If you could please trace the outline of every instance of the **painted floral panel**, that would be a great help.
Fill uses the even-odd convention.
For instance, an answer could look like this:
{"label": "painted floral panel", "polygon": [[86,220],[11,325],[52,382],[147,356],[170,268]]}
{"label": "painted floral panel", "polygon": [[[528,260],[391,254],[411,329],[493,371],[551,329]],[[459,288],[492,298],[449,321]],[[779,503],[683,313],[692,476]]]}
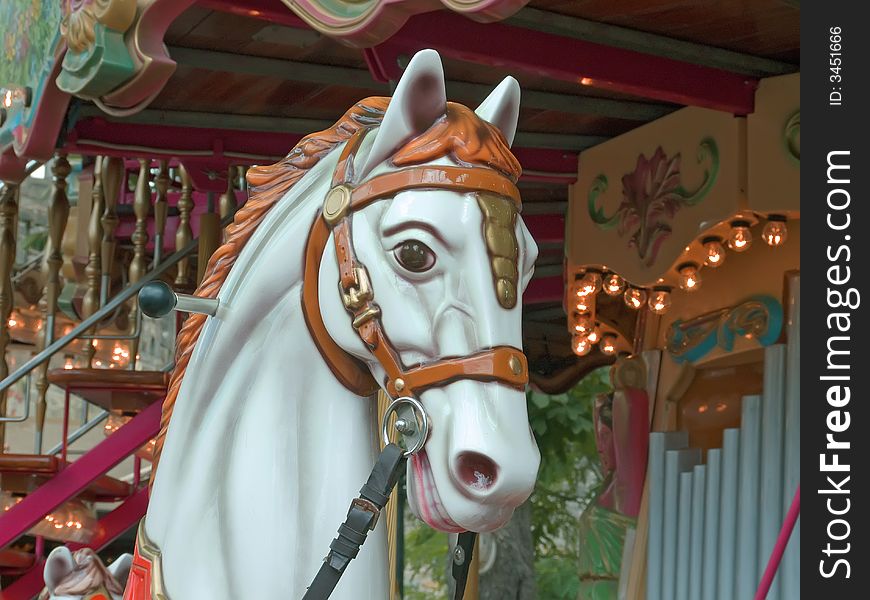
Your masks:
{"label": "painted floral panel", "polygon": [[9,85],[36,87],[44,67],[54,56],[53,50],[62,16],[62,8],[60,0],[1,0],[0,5],[0,81],[0,86]]}

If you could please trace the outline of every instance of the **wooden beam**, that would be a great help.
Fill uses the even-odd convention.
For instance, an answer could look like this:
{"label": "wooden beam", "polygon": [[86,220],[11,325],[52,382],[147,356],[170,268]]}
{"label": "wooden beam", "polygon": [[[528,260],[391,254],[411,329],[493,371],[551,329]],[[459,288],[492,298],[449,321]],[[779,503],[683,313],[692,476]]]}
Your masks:
{"label": "wooden beam", "polygon": [[587,86],[664,102],[703,107],[739,115],[751,113],[754,108],[754,93],[758,82],[752,77],[678,60],[527,29],[502,23],[478,24],[460,15],[439,11],[413,17],[389,40],[368,54],[369,64],[385,79],[396,78],[399,71],[398,58],[426,48],[434,48],[446,57],[501,69],[514,70],[577,84],[579,90]]}
{"label": "wooden beam", "polygon": [[[525,7],[504,22],[523,28],[566,37],[678,60],[689,63],[757,77],[763,77],[798,72],[799,66],[766,58],[683,40],[550,12],[529,7]],[[783,0],[790,4],[797,4],[799,0]]]}
{"label": "wooden beam", "polygon": [[[266,131],[275,133],[306,134],[325,129],[333,125],[333,121],[317,119],[266,116],[262,115],[246,115],[172,110],[146,109],[138,113],[123,118],[122,122],[143,125],[157,125],[181,127],[250,131]],[[579,151],[610,139],[604,136],[592,136],[545,133],[517,132],[514,144],[519,147]],[[79,117],[100,117],[111,119],[94,106],[87,105],[81,108]]]}
{"label": "wooden beam", "polygon": [[[354,87],[379,93],[388,93],[389,87],[387,83],[376,81],[368,70],[355,68],[255,56],[200,49],[171,46],[169,50],[171,57],[181,66],[206,70],[276,78],[291,81],[325,85],[338,85]],[[523,108],[578,114],[596,115],[627,120],[650,121],[672,112],[676,107],[664,104],[622,101],[568,94],[563,94],[524,89],[522,99]],[[446,83],[449,98],[475,102],[483,101],[493,89],[490,85],[449,80]]]}

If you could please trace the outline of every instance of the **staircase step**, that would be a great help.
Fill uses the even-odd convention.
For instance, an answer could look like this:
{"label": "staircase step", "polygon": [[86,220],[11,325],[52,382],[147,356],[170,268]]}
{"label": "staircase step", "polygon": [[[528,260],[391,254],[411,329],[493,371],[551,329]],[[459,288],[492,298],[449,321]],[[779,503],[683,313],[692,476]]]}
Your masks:
{"label": "staircase step", "polygon": [[29,494],[20,502],[10,507],[8,511],[0,515],[0,548],[6,546],[28,530],[56,507],[87,489],[90,482],[96,481],[113,467],[144,445],[160,431],[161,405],[156,403],[148,407],[113,434],[100,442],[90,450]]}
{"label": "staircase step", "polygon": [[[2,477],[3,489],[19,493],[26,493],[37,488],[62,471],[71,463],[65,463],[58,456],[18,454],[0,454],[0,477]],[[132,485],[104,474],[92,481],[79,495],[84,499],[90,501],[111,501],[128,496],[132,491]]]}
{"label": "staircase step", "polygon": [[[132,527],[136,525],[145,514],[148,502],[148,492],[147,487],[143,487],[100,520],[97,532],[88,544],[66,544],[73,551],[86,546],[98,551],[104,548],[112,541]],[[1,600],[30,600],[44,588],[43,576],[44,561],[40,560],[15,581],[0,592]]]}
{"label": "staircase step", "polygon": [[0,568],[5,572],[12,570],[20,571],[31,567],[34,563],[34,555],[30,553],[22,551],[10,549],[4,549],[0,551]]}
{"label": "staircase step", "polygon": [[154,403],[160,401],[165,397],[169,381],[170,373],[161,371],[137,371],[114,369],[81,368],[77,369],[53,369],[48,372],[48,379],[50,383],[79,396],[91,403],[106,409],[132,414],[137,413]]}

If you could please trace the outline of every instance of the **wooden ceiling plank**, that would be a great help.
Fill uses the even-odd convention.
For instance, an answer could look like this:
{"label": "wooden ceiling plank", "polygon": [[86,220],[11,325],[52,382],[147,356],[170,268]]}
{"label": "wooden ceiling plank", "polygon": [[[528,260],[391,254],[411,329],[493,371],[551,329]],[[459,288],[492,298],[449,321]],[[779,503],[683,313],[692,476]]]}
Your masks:
{"label": "wooden ceiling plank", "polygon": [[[275,77],[287,80],[326,85],[343,85],[386,93],[388,86],[373,80],[368,70],[230,53],[211,50],[174,46],[169,48],[170,55],[179,65],[200,69],[266,77]],[[666,115],[675,110],[675,106],[664,104],[623,101],[523,89],[523,108],[546,110],[572,114],[589,114],[629,120],[647,122]],[[457,81],[447,81],[448,95],[453,98],[459,97],[482,101],[493,90],[489,85]]]}
{"label": "wooden ceiling plank", "polygon": [[484,28],[461,16],[441,11],[413,17],[390,40],[369,51],[369,64],[380,78],[388,80],[399,75],[398,57],[426,48],[433,48],[446,57],[496,68],[506,68],[534,74],[591,88],[626,94],[655,101],[702,107],[738,115],[750,114],[754,109],[754,96],[757,79],[737,73],[597,43],[534,31],[503,23],[489,23]]}
{"label": "wooden ceiling plank", "polygon": [[762,57],[617,26],[549,12],[529,7],[525,7],[504,22],[523,28],[585,41],[593,42],[648,54],[665,57],[690,63],[758,77],[786,74],[798,71],[798,66]]}

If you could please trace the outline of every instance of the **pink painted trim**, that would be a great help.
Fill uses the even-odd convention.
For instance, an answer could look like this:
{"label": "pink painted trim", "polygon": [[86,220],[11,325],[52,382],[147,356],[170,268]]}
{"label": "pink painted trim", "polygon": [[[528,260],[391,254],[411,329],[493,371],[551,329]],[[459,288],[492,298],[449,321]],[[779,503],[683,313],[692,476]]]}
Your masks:
{"label": "pink painted trim", "polygon": [[443,56],[499,68],[513,69],[576,84],[580,90],[584,85],[656,100],[713,109],[740,115],[751,113],[754,108],[754,94],[758,80],[722,70],[585,41],[567,38],[493,22],[483,27],[464,18],[447,12],[434,12],[412,18],[387,42],[376,48],[381,55],[378,63],[390,79],[399,79],[398,57],[426,48],[437,49]]}
{"label": "pink painted trim", "polygon": [[152,404],[113,434],[99,443],[73,463],[26,497],[0,517],[0,547],[4,547],[15,540],[62,503],[78,494],[92,482],[130,455],[156,435],[159,431],[162,403],[158,402]]}
{"label": "pink painted trim", "polygon": [[[131,496],[111,512],[100,520],[97,532],[92,540],[87,544],[70,543],[66,546],[73,551],[86,547],[99,551],[138,522],[144,517],[148,504],[148,493],[147,488],[143,488]],[[43,571],[45,562],[41,558],[35,565],[0,593],[1,600],[29,600],[38,594],[44,586]]]}
{"label": "pink painted trim", "polygon": [[[65,117],[70,99],[70,95],[58,89],[55,80],[61,69],[61,63],[66,51],[66,44],[62,41],[56,50],[54,67],[44,85],[43,93],[38,97],[35,105],[30,108],[32,118],[24,119],[28,126],[23,126],[16,132],[11,147],[17,156],[25,161],[30,160],[46,161],[53,155],[61,126]],[[7,149],[0,147],[0,152]]]}
{"label": "pink painted trim", "polygon": [[540,215],[527,215],[522,218],[532,236],[537,243],[564,243],[565,221],[564,215],[558,214],[542,214]]}
{"label": "pink painted trim", "polygon": [[774,579],[784,553],[795,525],[800,513],[800,485],[798,485],[790,507],[785,519],[768,563],[754,598],[754,600],[765,600]]}
{"label": "pink painted trim", "polygon": [[535,278],[530,281],[527,288],[523,294],[523,305],[557,302],[562,302],[564,291],[562,276],[552,276],[548,277]]}
{"label": "pink painted trim", "polygon": [[[354,17],[341,17],[325,9],[319,0],[283,0],[284,4],[295,13],[294,17],[321,33],[361,48],[369,47],[384,41],[401,28],[412,15],[426,13],[439,6],[435,1],[405,0],[379,0],[361,15]],[[522,8],[530,0],[441,0],[442,7],[479,22],[491,22],[506,18]],[[285,22],[285,18],[277,15],[272,3],[261,0],[249,0],[242,7],[234,0],[199,0],[198,4],[217,10],[241,14],[294,26],[292,22]]]}

